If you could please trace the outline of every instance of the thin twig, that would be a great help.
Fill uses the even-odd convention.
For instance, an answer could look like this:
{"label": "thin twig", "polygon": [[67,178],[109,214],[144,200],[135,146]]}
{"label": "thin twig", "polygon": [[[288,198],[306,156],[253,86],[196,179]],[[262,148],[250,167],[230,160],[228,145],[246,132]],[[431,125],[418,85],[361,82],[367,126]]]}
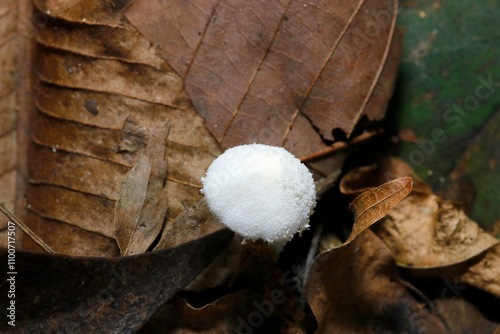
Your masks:
{"label": "thin twig", "polygon": [[3,203],[0,203],[0,210],[8,219],[14,223],[25,233],[37,244],[44,250],[49,253],[55,253],[45,242],[32,231],[22,222],[3,205]]}
{"label": "thin twig", "polygon": [[368,132],[365,132],[358,136],[348,141],[342,142],[337,142],[330,146],[313,153],[304,156],[300,158],[301,162],[305,162],[316,159],[333,152],[353,145],[361,142],[384,132],[381,128],[377,130]]}

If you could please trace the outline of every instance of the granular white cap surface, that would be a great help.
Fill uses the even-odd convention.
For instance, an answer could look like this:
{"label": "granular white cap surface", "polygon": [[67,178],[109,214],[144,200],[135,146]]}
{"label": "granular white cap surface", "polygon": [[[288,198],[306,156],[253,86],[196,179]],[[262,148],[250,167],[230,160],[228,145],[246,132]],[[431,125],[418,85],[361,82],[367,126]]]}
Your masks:
{"label": "granular white cap surface", "polygon": [[291,239],[295,233],[309,227],[309,217],[313,212],[316,202],[315,184],[312,175],[304,164],[283,148],[259,144],[237,146],[231,148],[217,158],[209,167],[205,178],[202,178],[203,186],[202,192],[205,196],[210,211],[226,226],[246,239],[262,239],[270,243]]}

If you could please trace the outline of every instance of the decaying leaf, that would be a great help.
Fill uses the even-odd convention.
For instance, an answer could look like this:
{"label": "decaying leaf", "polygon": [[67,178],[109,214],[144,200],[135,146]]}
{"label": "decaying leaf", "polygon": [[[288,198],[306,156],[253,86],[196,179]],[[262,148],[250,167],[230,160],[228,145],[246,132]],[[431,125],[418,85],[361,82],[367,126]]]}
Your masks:
{"label": "decaying leaf", "polygon": [[[479,300],[468,295],[469,301],[466,297],[456,296],[450,297],[449,291],[447,294],[447,299],[438,299],[438,296],[434,301],[434,305],[437,305],[435,313],[441,312],[442,317],[445,319],[450,328],[453,333],[465,333],[478,334],[489,333],[498,334],[500,330],[500,326],[498,323],[498,318],[492,317],[490,316],[496,311],[490,312],[484,312],[489,307],[484,304],[484,295],[482,300]],[[440,292],[442,294],[445,289],[449,288],[449,282],[445,282],[444,286]],[[470,299],[475,300],[475,303],[471,302]],[[495,307],[498,309],[499,302]],[[485,315],[485,313],[489,313],[490,315]],[[493,301],[490,300],[486,303]]]}
{"label": "decaying leaf", "polygon": [[435,291],[427,291],[428,298],[413,286],[399,277],[396,263],[391,251],[371,230],[366,230],[349,244],[323,253],[318,256],[310,272],[307,287],[307,294],[310,305],[318,321],[318,330],[314,333],[379,333],[383,332],[400,333],[478,333],[492,333],[498,325],[498,320],[492,319],[482,314],[463,294],[464,285],[459,285],[460,290],[454,289],[456,284],[462,284],[453,277],[449,277],[449,280],[433,281],[431,285]]}
{"label": "decaying leaf", "polygon": [[[234,235],[230,230],[225,229],[204,237],[173,248],[134,256],[110,258],[90,258],[16,252],[16,303],[20,310],[16,315],[16,333],[128,333],[137,331],[150,316],[206,267],[232,239]],[[7,295],[7,284],[2,284],[1,293]],[[5,271],[1,275],[3,283],[9,277]],[[7,330],[7,323],[1,322],[0,330]],[[6,259],[7,251],[2,249],[2,259]]]}
{"label": "decaying leaf", "polygon": [[464,272],[458,275],[458,281],[471,285],[490,293],[500,299],[500,245],[497,245],[489,250],[481,259],[481,260],[467,268]]}
{"label": "decaying leaf", "polygon": [[[257,243],[244,246],[211,215],[199,191],[204,171],[223,148],[254,142],[283,146],[298,157],[314,157],[308,163],[316,178],[327,176],[316,183],[319,199],[338,177],[344,154],[322,157],[339,129],[349,137],[360,119],[381,120],[392,92],[401,48],[396,24],[397,0],[319,1],[266,1],[204,0],[196,2],[173,0],[85,0],[39,0],[27,1],[5,0],[0,5],[0,202],[18,213],[29,226],[59,253],[102,257],[90,258],[17,252],[17,332],[148,332],[142,325],[183,287],[185,291],[167,304],[160,333],[213,333],[234,331],[305,334],[304,317],[315,322],[301,298],[303,281],[291,290],[275,255],[269,246]],[[353,171],[342,178],[341,191],[356,197],[350,207],[356,217],[352,233],[344,244],[319,254],[310,271],[301,269],[289,282],[296,283],[309,273],[306,293],[319,325],[318,333],[443,332],[449,331],[492,332],[496,324],[482,317],[475,307],[458,298],[449,303],[454,306],[440,315],[397,275],[412,272],[400,266],[429,266],[447,273],[450,282],[467,283],[500,298],[500,246],[474,224],[456,206],[441,200],[399,160],[389,159],[379,165]],[[249,326],[256,309],[263,314],[263,325]],[[282,292],[283,303],[265,304],[275,291]],[[19,247],[40,250],[30,240],[18,238]],[[317,248],[311,246],[305,265],[308,270]],[[26,34],[27,25],[37,27],[37,33]],[[455,319],[455,326],[448,326],[443,318]],[[214,303],[194,304],[189,302],[208,299]],[[8,285],[2,284],[0,293],[5,296]],[[0,217],[0,232],[7,221]],[[140,254],[154,247],[156,252]],[[432,271],[419,269],[426,276]]]}
{"label": "decaying leaf", "polygon": [[[255,142],[283,146],[297,156],[303,156],[326,147],[322,139],[333,140],[332,130],[340,128],[349,135],[362,114],[373,120],[383,118],[394,81],[400,53],[400,44],[395,24],[397,1],[387,0],[346,2],[342,1],[316,1],[304,3],[299,1],[264,1],[250,2],[209,0],[195,3],[187,1],[144,1],[138,0],[126,8],[125,15],[133,25],[159,48],[161,54],[185,81],[186,89],[197,111],[205,117],[209,129],[224,148]],[[325,164],[320,166],[327,173],[332,172]]]}
{"label": "decaying leaf", "polygon": [[[444,266],[462,262],[479,254],[499,242],[481,229],[464,214],[462,210],[457,209],[450,203],[442,202],[433,193],[429,193],[430,187],[418,178],[419,191],[415,192],[396,206],[384,219],[382,223],[375,226],[375,231],[384,241],[394,253],[398,265],[415,268],[427,268]],[[341,182],[341,188],[345,193],[350,194],[376,186],[380,181],[392,176],[405,174],[414,176],[413,172],[398,158],[385,159],[379,166],[362,167],[350,171]]]}
{"label": "decaying leaf", "polygon": [[[463,198],[456,198],[470,206],[471,218],[478,221],[481,227],[500,238],[500,199],[500,192],[498,186],[500,179],[500,151],[498,148],[500,145],[500,109],[491,109],[491,113],[484,124],[468,145],[455,169],[450,174],[450,181],[449,186],[459,188],[460,192],[454,196]],[[470,132],[472,124],[468,124]]]}
{"label": "decaying leaf", "polygon": [[[0,5],[0,62],[2,69],[0,72],[0,191],[0,203],[4,203],[9,210],[14,210],[15,198],[16,180],[19,173],[16,169],[17,159],[17,129],[16,90],[17,86],[16,81],[17,67],[16,54],[11,50],[15,49],[16,43],[17,25],[19,13],[19,9],[15,1],[2,1]],[[6,226],[7,228],[7,219],[0,215],[0,245],[5,246],[7,241]]]}
{"label": "decaying leaf", "polygon": [[[27,213],[23,220],[58,253],[100,256],[118,255],[114,227],[119,225],[117,239],[123,254],[131,254],[145,251],[159,234],[166,220],[167,227],[185,208],[196,204],[200,199],[201,177],[214,158],[221,152],[218,144],[206,129],[203,119],[194,111],[184,90],[182,80],[156,52],[155,48],[129,23],[123,18],[119,7],[110,2],[92,1],[86,3],[47,1],[35,1],[36,7],[46,19],[36,35],[37,42],[35,72],[39,81],[35,102],[36,110],[32,116],[33,132],[28,175],[30,183],[27,188]],[[118,211],[120,216],[115,216],[113,209],[120,199],[125,202],[144,205],[135,209],[135,216]],[[170,129],[166,145],[152,143],[161,136],[167,123]],[[142,190],[133,198],[125,198],[124,181],[127,189]],[[35,249],[27,240],[23,246]],[[144,162],[144,151],[149,149],[156,151],[147,153]],[[166,160],[156,158],[165,154]]]}
{"label": "decaying leaf", "polygon": [[386,183],[378,187],[362,193],[353,200],[349,206],[349,210],[353,212],[355,222],[351,234],[346,242],[350,242],[352,240],[363,230],[370,226],[385,216],[393,207],[410,193],[412,189],[412,177],[404,177]]}
{"label": "decaying leaf", "polygon": [[163,332],[171,334],[193,334],[198,333],[203,334],[234,333],[238,325],[238,314],[246,311],[249,312],[248,305],[241,305],[245,300],[259,298],[258,294],[247,291],[239,291],[237,292],[228,294],[212,303],[201,307],[194,307],[180,297],[173,298],[172,301],[165,305],[155,316],[152,321],[145,326],[140,333]]}
{"label": "decaying leaf", "polygon": [[[212,214],[209,210],[204,197],[195,205],[188,208],[176,217],[176,219],[165,227],[162,232],[161,237],[154,250],[158,250],[179,245],[190,240],[194,240],[224,228],[224,225],[216,218]],[[233,241],[213,262],[186,288],[190,290],[200,290],[213,288],[221,284],[233,273],[240,258],[241,247],[241,237],[235,237]]]}
{"label": "decaying leaf", "polygon": [[398,265],[413,268],[428,268],[445,266],[462,262],[483,252],[498,243],[499,241],[485,232],[465,215],[462,210],[456,208],[449,202],[438,202],[436,195],[424,195],[420,196],[415,194],[399,204],[386,216],[381,224],[375,227],[375,231],[395,254]]}
{"label": "decaying leaf", "polygon": [[374,333],[389,332],[394,333],[413,332],[418,333],[424,324],[428,333],[446,333],[445,329],[437,316],[419,305],[406,288],[392,281],[393,277],[397,276],[397,267],[387,246],[368,229],[360,234],[352,242],[318,255],[309,273],[307,287],[307,297],[312,310],[318,322],[317,334],[325,333]]}
{"label": "decaying leaf", "polygon": [[188,208],[178,216],[172,223],[167,225],[163,231],[159,242],[155,249],[157,250],[175,246],[183,243],[189,240],[195,239],[202,236],[224,228],[224,226],[209,210],[205,200],[203,197],[197,204],[192,207]]}
{"label": "decaying leaf", "polygon": [[[500,297],[500,276],[495,265],[500,260],[497,251],[499,241],[485,232],[474,222],[467,217],[462,210],[452,203],[440,200],[437,196],[429,192],[430,187],[418,179],[419,191],[414,192],[395,206],[380,223],[373,227],[374,232],[383,240],[392,252],[396,261],[399,266],[411,268],[440,268],[462,263],[479,255],[483,256],[478,262],[472,265],[468,263],[460,266],[458,271],[453,270],[451,276],[443,270],[437,274],[472,285],[489,292]],[[356,186],[366,190],[376,186],[389,175],[415,175],[412,171],[398,159],[392,157],[392,163],[383,162],[379,166],[363,167],[350,171],[341,182],[341,190],[349,194],[357,192]]]}
{"label": "decaying leaf", "polygon": [[141,154],[135,166],[127,173],[121,186],[120,197],[115,206],[115,237],[122,255],[131,255],[146,252],[161,231],[168,210],[167,194],[165,186],[167,181],[168,169],[166,158],[167,137],[170,130],[170,124],[160,124],[156,130],[158,134],[153,136],[143,154]]}
{"label": "decaying leaf", "polygon": [[[395,290],[386,286],[385,289],[390,289],[394,294],[388,298],[383,291],[384,297],[380,297],[382,290],[378,285],[387,285],[389,276],[387,267],[393,275],[396,267],[388,265],[392,260],[386,248],[370,231],[365,230],[386,215],[390,209],[410,193],[412,188],[412,177],[404,177],[389,182],[363,193],[354,199],[348,208],[354,213],[355,221],[350,236],[342,245],[324,252],[317,256],[308,274],[306,292],[308,300],[319,324],[318,333],[336,333],[353,332],[361,330],[364,326],[355,322],[356,317],[378,317],[371,308],[371,304],[356,299],[361,298],[374,298],[377,303],[396,303],[396,296],[403,294],[404,289]],[[374,284],[361,284],[365,276],[378,279],[382,283]],[[382,263],[370,263],[375,253],[383,259]],[[357,252],[362,247],[372,255],[366,256]],[[353,272],[363,267],[363,274]],[[359,284],[353,284],[352,278],[357,278]],[[351,313],[347,316],[345,312],[356,312],[354,317]],[[367,271],[366,267],[373,268],[373,272]],[[356,307],[350,303],[359,303]],[[363,307],[367,307],[364,311],[359,311]],[[384,268],[382,276],[380,268]],[[369,242],[369,246],[363,245]]]}
{"label": "decaying leaf", "polygon": [[208,290],[214,292],[208,294],[204,291],[185,291],[162,308],[143,329],[140,333],[151,333],[160,332],[180,334],[202,333],[206,334],[225,333],[261,333],[308,333],[300,324],[304,317],[303,311],[298,307],[299,299],[294,293],[298,288],[295,268],[284,272],[276,267],[277,256],[270,246],[264,243],[247,243],[241,247],[241,238],[238,246],[243,248],[240,256],[240,260],[233,264],[236,274],[228,281],[214,289]]}

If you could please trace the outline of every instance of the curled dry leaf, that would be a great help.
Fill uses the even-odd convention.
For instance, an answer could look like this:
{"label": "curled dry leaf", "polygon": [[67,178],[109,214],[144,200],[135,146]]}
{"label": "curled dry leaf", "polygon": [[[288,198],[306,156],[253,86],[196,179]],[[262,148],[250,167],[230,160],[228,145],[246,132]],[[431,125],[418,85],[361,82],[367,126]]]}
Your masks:
{"label": "curled dry leaf", "polygon": [[[119,254],[115,239],[115,224],[118,228],[116,237],[124,255],[147,250],[166,222],[167,226],[187,207],[194,205],[200,200],[201,177],[214,158],[221,153],[218,144],[206,129],[203,119],[194,111],[184,90],[182,80],[156,52],[149,42],[124,19],[117,6],[110,2],[94,1],[84,3],[72,1],[63,3],[39,0],[34,3],[47,19],[36,35],[36,72],[39,83],[32,120],[34,127],[30,156],[26,223],[59,253],[102,256]],[[125,206],[118,204],[118,217],[113,209],[120,199],[124,202],[142,203],[142,207],[135,208],[135,215],[128,216],[121,210]],[[125,198],[127,191],[121,187],[140,189],[139,198]],[[165,147],[162,135],[168,122],[170,130]]]}
{"label": "curled dry leaf", "polygon": [[413,268],[429,268],[446,266],[462,262],[475,256],[490,248],[500,242],[485,232],[465,215],[462,210],[454,207],[450,202],[438,202],[436,195],[420,195],[414,194],[394,208],[374,230],[394,253],[398,265]]}
{"label": "curled dry leaf", "polygon": [[[88,258],[59,255],[16,252],[16,303],[22,306],[23,311],[16,314],[16,333],[46,333],[50,332],[65,333],[128,333],[136,331],[162,305],[187,284],[208,265],[233,238],[234,233],[226,229],[176,247],[134,256],[110,258]],[[2,284],[1,293],[7,295],[7,284]],[[2,322],[0,332],[6,330],[7,324]],[[1,277],[4,282],[7,278],[7,273],[3,272]],[[2,249],[2,258],[6,257],[7,251]]]}
{"label": "curled dry leaf", "polygon": [[354,221],[353,229],[346,243],[352,241],[360,233],[365,229],[384,217],[393,207],[410,193],[412,189],[412,177],[404,177],[386,183],[376,188],[364,192],[355,198],[349,205],[349,210],[353,212],[354,216]]}
{"label": "curled dry leaf", "polygon": [[414,286],[410,289],[398,275],[397,266],[390,250],[371,230],[367,230],[346,246],[323,253],[318,256],[309,277],[307,295],[311,308],[318,319],[318,329],[316,333],[379,333],[383,332],[400,333],[492,333],[498,324],[495,320],[484,316],[475,305],[461,295],[462,290],[450,290],[450,286],[458,281],[454,278],[440,283],[432,282],[435,291],[428,291],[428,297],[421,298],[422,294]]}
{"label": "curled dry leaf", "polygon": [[[496,263],[500,263],[498,240],[486,233],[474,222],[467,217],[463,211],[450,202],[444,202],[432,193],[427,192],[431,188],[422,181],[417,179],[418,191],[414,192],[394,207],[380,223],[373,227],[374,232],[384,241],[391,250],[398,265],[410,268],[439,268],[462,263],[458,271],[453,270],[452,276],[443,271],[437,273],[448,278],[472,285],[500,297],[500,277]],[[341,181],[341,190],[345,193],[351,194],[360,191],[355,188],[368,189],[376,185],[387,176],[396,175],[415,175],[400,159],[392,158],[393,163],[382,162],[379,166],[362,167],[350,171]],[[480,255],[480,260],[464,262]]]}
{"label": "curled dry leaf", "polygon": [[495,106],[485,124],[474,136],[468,144],[454,170],[450,172],[450,180],[449,187],[456,187],[463,191],[451,198],[464,202],[470,205],[471,218],[476,219],[481,226],[492,234],[500,238],[500,194],[498,185],[500,182],[500,152],[498,147],[500,146],[500,109]]}
{"label": "curled dry leaf", "polygon": [[[197,111],[205,117],[209,129],[224,148],[256,142],[284,147],[298,157],[318,151],[326,147],[322,139],[333,140],[332,130],[339,128],[349,135],[362,115],[366,115],[371,121],[383,118],[392,90],[401,50],[398,32],[395,28],[397,0],[357,1],[310,1],[306,3],[298,1],[255,1],[249,2],[218,0],[201,1],[195,4],[189,1],[155,1],[139,0],[132,2],[124,14],[141,33],[160,47],[161,54],[184,80],[187,91]],[[311,165],[327,174],[333,170],[325,163],[317,162]]]}

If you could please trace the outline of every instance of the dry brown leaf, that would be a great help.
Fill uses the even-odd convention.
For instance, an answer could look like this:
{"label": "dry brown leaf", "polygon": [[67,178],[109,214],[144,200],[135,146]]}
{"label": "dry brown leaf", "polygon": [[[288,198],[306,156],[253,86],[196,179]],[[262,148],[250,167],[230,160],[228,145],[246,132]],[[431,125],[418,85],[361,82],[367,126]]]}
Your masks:
{"label": "dry brown leaf", "polygon": [[424,321],[428,333],[442,333],[446,332],[438,317],[419,305],[404,286],[391,282],[392,278],[397,275],[397,267],[387,246],[369,230],[359,235],[352,242],[318,255],[309,272],[307,284],[307,297],[312,310],[318,322],[317,334],[348,333],[374,333],[389,332],[394,333],[413,332],[418,333]]}
{"label": "dry brown leaf", "polygon": [[465,215],[462,210],[456,208],[449,202],[438,202],[436,195],[422,195],[414,194],[403,201],[390,212],[379,225],[375,226],[375,231],[394,253],[399,266],[414,268],[429,268],[446,266],[462,262],[479,254],[500,242],[485,232]]}
{"label": "dry brown leaf", "polygon": [[[35,39],[37,43],[35,68],[38,80],[38,91],[34,102],[36,109],[32,115],[33,131],[29,154],[29,178],[26,223],[56,251],[62,253],[101,256],[117,255],[114,220],[117,218],[119,244],[125,254],[145,251],[159,234],[166,219],[166,228],[187,207],[194,205],[200,200],[201,177],[214,158],[221,153],[218,144],[206,129],[203,119],[194,111],[184,90],[182,80],[158,54],[154,48],[123,18],[119,7],[112,3],[99,1],[80,2],[34,1],[47,20],[39,29]],[[125,214],[115,217],[113,209],[124,193],[122,186],[127,177],[129,186],[144,190],[138,194],[144,199],[128,199],[136,204],[141,203],[145,206],[137,209],[140,217]],[[148,148],[155,150],[160,157],[166,151],[166,160],[154,158],[150,173],[149,162],[140,159]],[[153,144],[154,140],[161,137],[167,123],[171,125],[166,146]],[[82,247],[88,237],[93,245]],[[30,248],[37,248],[28,240],[24,244]],[[155,166],[155,162],[168,165],[168,174],[165,166]],[[132,181],[131,169],[137,174]],[[146,154],[146,159],[151,159],[151,152]]]}
{"label": "dry brown leaf", "polygon": [[[16,1],[2,1],[0,4],[0,62],[2,69],[0,72],[0,190],[0,202],[5,204],[8,209],[14,211],[16,180],[19,173],[16,169],[17,159],[16,155],[17,151],[17,122],[16,99],[16,55],[13,51],[16,47],[17,26],[19,11]],[[7,220],[3,215],[0,215],[0,246],[6,246],[7,240],[6,232]]]}
{"label": "dry brown leaf", "polygon": [[365,230],[385,216],[396,204],[407,196],[412,190],[412,177],[403,177],[384,184],[376,188],[373,188],[357,196],[349,205],[349,210],[354,214],[354,223],[350,234],[347,240],[341,245],[334,249],[346,246]]}
{"label": "dry brown leaf", "polygon": [[435,291],[428,291],[428,298],[411,284],[398,277],[398,271],[391,250],[369,229],[361,234],[349,244],[331,250],[318,255],[308,277],[307,296],[312,309],[318,321],[318,329],[315,333],[379,333],[384,331],[394,333],[477,333],[491,333],[498,321],[482,314],[464,295],[462,289],[453,291],[453,284],[465,283],[461,276],[458,281],[453,275],[446,280],[430,283]]}
{"label": "dry brown leaf", "polygon": [[170,124],[160,123],[156,131],[157,135],[153,135],[145,151],[139,158],[135,166],[127,173],[121,186],[120,198],[115,205],[115,237],[122,255],[131,255],[146,252],[159,234],[163,225],[168,210],[167,194],[165,186],[167,181],[168,169],[166,158],[167,137],[170,131]]}
{"label": "dry brown leaf", "polygon": [[195,239],[202,236],[224,228],[224,225],[210,213],[204,197],[195,205],[188,208],[180,214],[177,217],[172,223],[167,225],[164,229],[160,240],[155,249],[157,250],[175,246],[183,243],[189,240]]}
{"label": "dry brown leaf", "polygon": [[[28,334],[35,333],[125,333],[136,332],[152,315],[158,309],[188,283],[209,264],[232,239],[235,233],[226,229],[200,239],[169,249],[126,257],[106,258],[88,258],[18,251],[16,255],[16,306],[22,307],[22,312],[16,312],[15,330],[4,321],[0,322],[0,332]],[[1,284],[0,291],[6,297],[8,284]],[[1,281],[6,281],[10,274],[4,271],[0,274]],[[7,258],[7,249],[0,249],[1,258]]]}
{"label": "dry brown leaf", "polygon": [[83,1],[79,0],[34,0],[36,6],[44,13],[50,14],[56,17],[62,17],[71,22],[75,22],[84,23],[92,25],[101,25],[122,28],[127,28],[127,22],[115,14],[124,7],[119,5],[125,1],[112,1],[90,0]]}
{"label": "dry brown leaf", "polygon": [[227,295],[205,306],[197,308],[192,306],[185,300],[179,297],[175,297],[172,301],[165,305],[155,316],[152,321],[145,326],[140,333],[155,333],[162,332],[170,334],[207,334],[230,333],[234,332],[237,326],[237,322],[238,312],[242,312],[242,302],[251,297],[256,298],[258,295],[248,293],[248,291],[239,291]]}
{"label": "dry brown leaf", "polygon": [[500,245],[497,245],[489,250],[481,259],[481,260],[469,267],[462,273],[458,275],[459,282],[468,284],[483,290],[499,298],[500,298]]}
{"label": "dry brown leaf", "polygon": [[[397,293],[393,288],[394,295],[388,298],[384,290],[383,296],[379,290],[371,291],[372,288],[379,289],[376,285],[366,284],[352,284],[353,277],[359,278],[359,282],[364,280],[361,274],[357,275],[353,272],[358,268],[363,268],[363,273],[382,282],[387,279],[387,273],[384,269],[384,275],[380,275],[380,267],[389,268],[387,264],[392,261],[386,249],[382,253],[379,249],[385,248],[373,235],[370,231],[362,232],[386,215],[392,207],[411,192],[412,186],[412,177],[406,177],[397,179],[365,192],[354,199],[349,208],[354,214],[355,221],[350,235],[344,244],[318,255],[309,271],[306,290],[309,303],[319,323],[318,333],[341,333],[363,329],[363,325],[352,323],[353,319],[346,318],[345,312],[352,310],[359,312],[361,305],[365,306],[366,302],[361,301],[359,306],[350,305],[351,301],[356,300],[355,296],[351,295],[362,296],[367,299],[375,299],[374,302],[395,303],[397,295],[401,295],[404,289],[400,289]],[[384,264],[376,263],[368,263],[374,255],[366,256],[357,252],[363,246],[372,254],[378,254],[383,260]],[[372,305],[368,305],[365,311],[368,317],[374,316]],[[376,269],[371,272],[365,269],[369,266]],[[370,242],[377,245],[373,250]],[[388,283],[378,283],[377,285],[383,285]],[[395,265],[391,270],[395,272]],[[342,303],[349,303],[348,307]],[[331,284],[332,279],[336,284]]]}
{"label": "dry brown leaf", "polygon": [[[430,275],[437,274],[462,283],[466,283],[486,291],[500,298],[500,277],[496,263],[500,262],[498,240],[485,232],[474,222],[469,219],[462,210],[456,207],[450,202],[444,202],[434,195],[426,183],[417,178],[415,183],[418,189],[394,207],[380,223],[373,227],[374,232],[386,243],[391,250],[399,266],[411,268],[444,268],[435,272],[429,272]],[[383,180],[395,176],[414,176],[414,172],[400,160],[395,158],[386,158],[376,166],[361,167],[353,170],[346,174],[339,184],[342,192],[351,195],[366,189],[370,189]],[[466,261],[483,253],[480,260],[472,263]],[[452,270],[449,266],[461,263],[459,267]]]}
{"label": "dry brown leaf", "polygon": [[[449,297],[450,293],[448,291],[447,296],[448,300],[443,298],[435,300],[436,305],[439,305],[440,309],[436,310],[438,312],[442,310],[441,314],[448,324],[453,333],[483,334],[486,333],[498,334],[498,330],[500,330],[500,326],[498,323],[498,319],[491,316],[494,311],[490,313],[490,316],[486,315],[484,310],[489,307],[483,304],[484,300],[477,301],[476,297],[476,303],[470,302],[470,296],[459,298]],[[446,291],[446,286],[441,292]],[[482,305],[481,309],[477,308]]]}
{"label": "dry brown leaf", "polygon": [[202,333],[206,334],[225,333],[262,333],[306,333],[301,327],[301,323],[304,318],[304,313],[298,307],[299,300],[293,292],[298,289],[295,269],[283,272],[275,266],[277,258],[275,253],[266,243],[247,243],[242,247],[240,238],[239,245],[243,250],[239,260],[233,266],[237,273],[227,283],[212,290],[214,293],[207,294],[200,291],[180,294],[182,298],[176,298],[166,305],[140,333],[164,333],[187,334]]}
{"label": "dry brown leaf", "polygon": [[364,192],[355,198],[349,205],[349,209],[354,215],[355,222],[353,226],[353,230],[346,243],[352,241],[359,233],[385,216],[393,207],[410,193],[412,189],[412,177],[404,177],[386,183],[376,188]]}
{"label": "dry brown leaf", "polygon": [[[132,3],[125,11],[126,17],[149,39],[159,46],[161,54],[185,81],[186,89],[197,111],[205,117],[209,130],[225,148],[255,142],[283,146],[298,157],[318,151],[325,147],[322,138],[333,141],[332,130],[339,128],[350,134],[360,117],[366,114],[370,120],[383,118],[392,88],[401,49],[395,23],[398,1],[388,0],[346,2],[340,1],[302,3],[298,1],[266,1],[246,2],[223,0],[211,0],[194,3],[187,1],[155,1],[139,0]],[[315,163],[315,167],[327,173],[333,171],[325,164]]]}
{"label": "dry brown leaf", "polygon": [[[420,268],[427,268],[444,266],[462,262],[477,255],[496,244],[497,240],[482,230],[476,223],[471,221],[462,211],[456,208],[450,203],[442,202],[432,192],[429,186],[420,179],[416,178],[418,190],[391,210],[381,223],[374,227],[376,232],[394,253],[398,265],[407,267]],[[415,176],[414,172],[398,158],[385,158],[378,165],[357,168],[346,174],[340,183],[341,191],[346,194],[352,194],[372,188],[385,179],[397,176]]]}

